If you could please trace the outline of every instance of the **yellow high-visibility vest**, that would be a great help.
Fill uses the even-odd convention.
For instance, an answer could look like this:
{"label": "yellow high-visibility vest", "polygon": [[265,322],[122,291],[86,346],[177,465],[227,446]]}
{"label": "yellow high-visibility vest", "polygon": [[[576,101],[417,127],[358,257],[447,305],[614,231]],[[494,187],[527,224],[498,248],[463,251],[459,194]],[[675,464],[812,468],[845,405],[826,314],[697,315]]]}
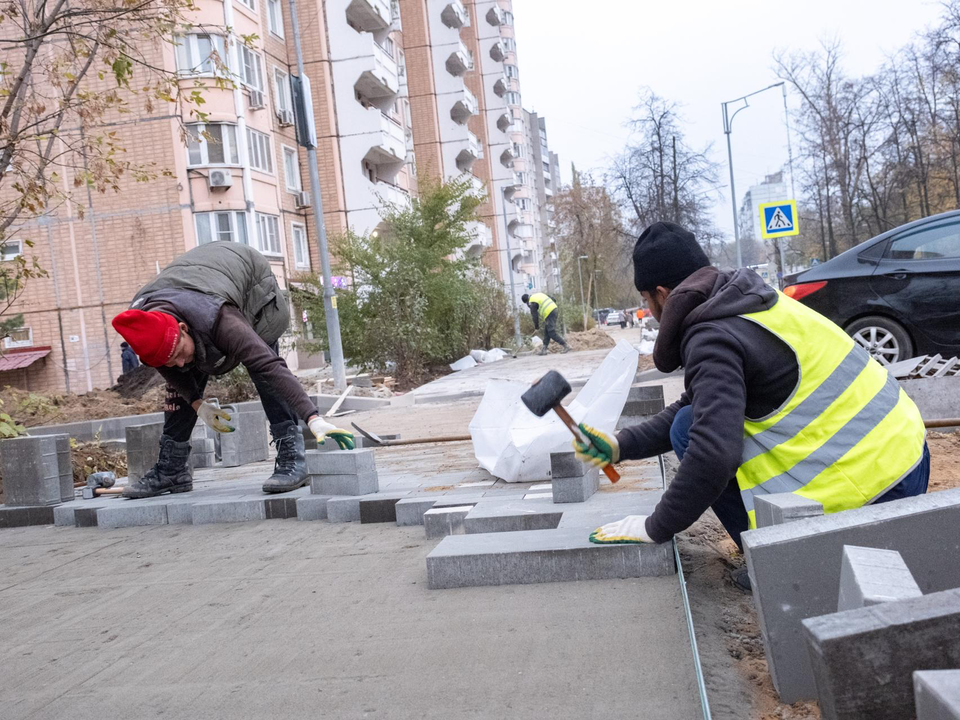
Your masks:
{"label": "yellow high-visibility vest", "polygon": [[926,431],[918,409],[893,376],[839,327],[812,309],[780,293],[777,302],[771,309],[741,316],[773,332],[793,350],[799,363],[799,380],[794,392],[780,408],[764,418],[745,419],[743,455],[736,477],[752,528],[756,527],[754,504],[757,495],[788,492],[819,501],[827,514],[867,505],[899,482],[921,462]]}
{"label": "yellow high-visibility vest", "polygon": [[529,296],[529,302],[537,303],[539,307],[539,319],[544,322],[547,317],[553,310],[557,309],[557,303],[545,293],[539,292]]}

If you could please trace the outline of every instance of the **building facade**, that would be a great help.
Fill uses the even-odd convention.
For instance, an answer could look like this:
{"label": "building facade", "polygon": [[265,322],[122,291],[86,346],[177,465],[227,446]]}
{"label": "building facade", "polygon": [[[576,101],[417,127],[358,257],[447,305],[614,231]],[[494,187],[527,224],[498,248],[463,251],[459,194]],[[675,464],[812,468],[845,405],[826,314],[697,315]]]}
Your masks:
{"label": "building facade", "polygon": [[739,213],[740,232],[742,238],[760,241],[762,237],[759,210],[760,205],[770,202],[781,201],[789,198],[787,187],[783,180],[783,172],[780,171],[771,175],[767,175],[761,183],[750,187],[745,194]]}

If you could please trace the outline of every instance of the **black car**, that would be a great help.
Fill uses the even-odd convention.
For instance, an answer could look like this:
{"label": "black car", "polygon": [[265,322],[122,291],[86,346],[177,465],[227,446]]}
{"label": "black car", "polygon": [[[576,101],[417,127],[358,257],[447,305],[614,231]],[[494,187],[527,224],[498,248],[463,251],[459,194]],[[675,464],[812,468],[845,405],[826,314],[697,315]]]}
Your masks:
{"label": "black car", "polygon": [[824,263],[785,278],[784,293],[816,310],[842,327],[884,365],[919,355],[938,353],[946,357],[960,355],[960,211],[952,211],[903,225],[865,242]]}

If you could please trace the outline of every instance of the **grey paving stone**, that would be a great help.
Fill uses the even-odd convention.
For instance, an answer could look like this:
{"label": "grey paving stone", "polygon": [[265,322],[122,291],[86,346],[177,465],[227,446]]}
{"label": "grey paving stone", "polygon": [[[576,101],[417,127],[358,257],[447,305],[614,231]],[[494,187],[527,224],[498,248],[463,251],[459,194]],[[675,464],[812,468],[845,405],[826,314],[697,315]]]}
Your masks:
{"label": "grey paving stone", "polygon": [[[29,507],[58,504],[62,502],[64,491],[61,475],[57,435],[35,436],[26,436],[8,439],[0,441],[0,468],[2,472],[5,504],[10,507]],[[71,475],[69,498],[73,496]]]}
{"label": "grey paving stone", "polygon": [[557,504],[574,503],[582,503],[599,490],[599,468],[591,467],[585,475],[578,477],[555,477],[552,484],[552,490],[553,502]]}
{"label": "grey paving stone", "polygon": [[928,670],[913,672],[913,680],[917,720],[960,720],[960,669],[954,670]]}
{"label": "grey paving stone", "polygon": [[913,598],[806,619],[802,623],[813,668],[823,720],[901,720],[912,717],[915,709],[912,674],[916,670],[960,667],[960,588]]}
{"label": "grey paving stone", "polygon": [[841,611],[860,608],[887,602],[922,596],[921,591],[898,551],[844,545],[843,549],[839,596],[837,610]]}
{"label": "grey paving stone", "polygon": [[177,524],[193,524],[193,502],[172,502],[167,505],[167,522],[172,525]]}
{"label": "grey paving stone", "polygon": [[423,525],[423,516],[426,511],[433,507],[440,497],[438,496],[427,497],[423,496],[415,496],[400,499],[395,507],[397,522],[397,526],[410,526]]}
{"label": "grey paving stone", "polygon": [[960,556],[960,489],[953,489],[751,531],[743,534],[744,547],[769,668],[780,697],[786,703],[815,698],[816,692],[811,663],[804,646],[801,620],[834,612],[839,592],[842,549],[845,544],[898,550],[921,590],[926,593],[960,587],[960,564],[954,560]]}
{"label": "grey paving stone", "polygon": [[311,475],[311,492],[320,495],[342,495],[355,496],[376,493],[379,489],[379,483],[376,471],[364,471],[358,474],[324,475]]}
{"label": "grey paving stone", "polygon": [[437,538],[451,535],[466,534],[464,521],[468,513],[473,510],[473,506],[451,506],[453,507],[435,508],[426,511],[423,516],[423,522],[427,538]]}
{"label": "grey paving stone", "polygon": [[267,519],[265,496],[239,499],[199,502],[192,504],[192,521],[194,525],[257,521]]}
{"label": "grey paving stone", "polygon": [[332,523],[351,522],[360,520],[360,497],[331,497],[327,503],[327,511],[328,521]]}
{"label": "grey paving stone", "polygon": [[158,459],[160,439],[163,431],[163,421],[126,426],[124,430],[127,450],[128,476],[130,483],[138,481],[146,472],[152,468]]}
{"label": "grey paving stone", "polygon": [[370,497],[361,499],[360,504],[360,523],[382,523],[387,522],[396,523],[397,518],[395,505],[407,493],[393,494],[378,493]]}
{"label": "grey paving stone", "polygon": [[296,519],[298,511],[297,500],[298,498],[289,494],[280,494],[278,495],[268,495],[264,497],[266,519]]}
{"label": "grey paving stone", "polygon": [[12,506],[2,505],[0,509],[0,529],[39,525],[54,525],[54,505],[38,506]]}
{"label": "grey paving stone", "polygon": [[551,501],[519,500],[520,501],[484,502],[474,507],[464,520],[465,531],[470,534],[497,533],[508,533],[557,528],[563,514],[563,510],[555,509]]}
{"label": "grey paving stone", "polygon": [[822,516],[824,512],[823,505],[816,501],[791,493],[777,493],[764,496],[757,496],[755,503],[757,528],[767,527],[812,517]]}
{"label": "grey paving stone", "polygon": [[338,450],[326,452],[310,451],[306,452],[307,472],[311,475],[345,475],[376,471],[374,450],[370,449],[360,450]]}
{"label": "grey paving stone", "polygon": [[536,530],[508,533],[453,535],[445,537],[427,558],[428,586],[432,589],[638,577],[668,575],[675,572],[672,544],[600,545],[590,543],[587,536],[580,530]]}
{"label": "grey paving stone", "polygon": [[83,500],[75,500],[54,507],[54,525],[61,527],[81,527],[90,525],[81,525],[78,521],[77,514],[79,511],[85,522],[89,522],[92,515],[92,524],[96,526],[96,511],[104,504]]}
{"label": "grey paving stone", "polygon": [[297,520],[308,521],[323,520],[327,519],[327,503],[331,498],[328,496],[315,495],[311,494],[296,499]]}
{"label": "grey paving stone", "polygon": [[118,500],[97,510],[97,525],[102,529],[112,529],[128,527],[158,525],[167,524],[166,504],[151,504],[128,500]]}
{"label": "grey paving stone", "polygon": [[550,457],[551,463],[551,475],[552,479],[565,478],[578,478],[588,474],[590,470],[593,466],[591,464],[578,460],[574,452],[561,452],[557,453],[551,453]]}
{"label": "grey paving stone", "polygon": [[220,433],[220,440],[221,464],[225,467],[237,467],[256,462],[267,460],[269,455],[269,434],[267,428],[266,417],[261,407],[247,411],[232,412],[232,422],[236,430],[231,433]]}

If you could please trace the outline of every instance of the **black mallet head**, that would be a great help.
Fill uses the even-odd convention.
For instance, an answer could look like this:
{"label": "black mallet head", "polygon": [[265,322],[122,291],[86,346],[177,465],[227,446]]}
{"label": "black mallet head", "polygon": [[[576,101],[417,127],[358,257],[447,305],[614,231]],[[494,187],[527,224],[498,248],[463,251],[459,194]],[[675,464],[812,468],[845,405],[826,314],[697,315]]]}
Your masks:
{"label": "black mallet head", "polygon": [[521,397],[522,401],[529,410],[538,417],[542,417],[559,404],[564,397],[571,392],[571,386],[558,371],[550,371],[533,384]]}

